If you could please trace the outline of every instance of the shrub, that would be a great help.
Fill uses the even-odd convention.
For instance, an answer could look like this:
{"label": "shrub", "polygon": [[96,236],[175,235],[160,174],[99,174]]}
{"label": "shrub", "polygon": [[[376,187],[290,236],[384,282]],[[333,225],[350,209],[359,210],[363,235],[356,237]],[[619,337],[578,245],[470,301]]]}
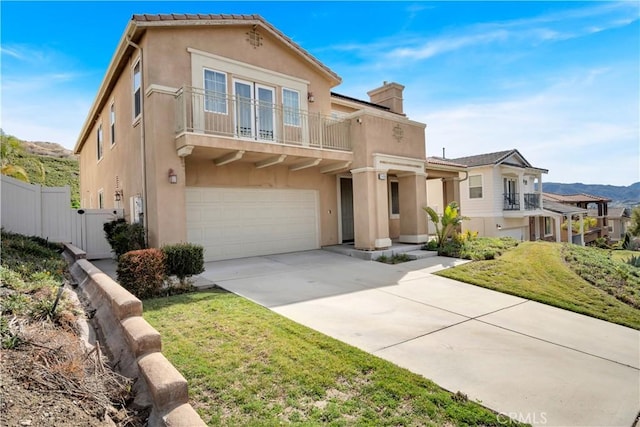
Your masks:
{"label": "shrub", "polygon": [[379,256],[376,260],[376,261],[384,263],[389,263],[390,259],[389,257],[383,254],[384,255]]}
{"label": "shrub", "polygon": [[175,244],[163,246],[162,249],[166,257],[167,274],[176,276],[182,281],[189,276],[200,274],[204,271],[204,249],[201,245],[197,245],[188,243]]}
{"label": "shrub", "polygon": [[438,244],[436,240],[431,240],[429,241],[423,245],[422,250],[435,251],[438,249]]}
{"label": "shrub", "polygon": [[105,223],[103,226],[107,240],[117,258],[128,252],[147,248],[146,247],[145,233],[143,225],[139,223],[129,224],[123,218]]}
{"label": "shrub", "polygon": [[625,261],[628,264],[634,267],[640,268],[640,256],[637,256],[633,255]]}
{"label": "shrub", "polygon": [[166,269],[166,255],[159,249],[154,248],[131,251],[123,254],[118,258],[117,273],[118,281],[122,286],[141,299],[157,296],[162,294]]}
{"label": "shrub", "polygon": [[446,242],[442,245],[438,251],[438,255],[441,256],[452,257],[456,257],[454,258],[460,257],[460,254],[462,247],[460,244],[455,241],[451,240]]}

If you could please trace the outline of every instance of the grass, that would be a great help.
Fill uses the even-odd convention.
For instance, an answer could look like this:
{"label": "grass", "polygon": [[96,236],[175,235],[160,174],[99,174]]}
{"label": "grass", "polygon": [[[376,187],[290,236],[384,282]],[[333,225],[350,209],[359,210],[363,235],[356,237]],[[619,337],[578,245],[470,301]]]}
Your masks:
{"label": "grass", "polygon": [[[578,266],[590,266],[585,270],[606,272],[610,268],[627,268],[620,265],[624,262],[612,260],[603,256],[607,252],[596,248],[578,248],[590,254],[595,253],[599,255],[577,257],[581,259],[571,267],[565,262],[562,251],[563,245],[546,242],[524,242],[496,259],[469,263],[439,272],[439,275],[518,296],[634,328],[640,330],[640,311],[628,303],[615,297],[607,283],[607,275],[596,283],[590,283],[571,269],[579,270]],[[640,303],[640,286],[632,282],[624,294]],[[579,247],[564,244],[574,250]]]}
{"label": "grass", "polygon": [[505,425],[505,419],[476,403],[470,401],[461,393],[453,394],[444,390],[432,382],[386,361],[300,325],[236,295],[218,290],[145,300],[144,318],[163,336],[163,353],[189,381],[191,402],[208,425],[333,425],[337,426],[360,425],[392,426],[403,425],[438,426]]}

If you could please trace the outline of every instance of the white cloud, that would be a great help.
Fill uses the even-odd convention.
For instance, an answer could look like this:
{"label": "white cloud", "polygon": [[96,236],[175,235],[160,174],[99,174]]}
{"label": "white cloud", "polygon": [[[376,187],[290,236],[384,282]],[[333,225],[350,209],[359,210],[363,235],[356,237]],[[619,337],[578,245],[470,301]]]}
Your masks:
{"label": "white cloud", "polygon": [[616,78],[614,74],[605,69],[586,70],[579,78],[560,80],[534,94],[512,99],[497,99],[485,102],[465,102],[432,112],[419,112],[419,106],[409,106],[413,118],[427,123],[427,145],[428,155],[440,156],[442,147],[446,147],[447,158],[452,158],[516,148],[534,165],[551,170],[546,180],[565,182],[603,182],[620,185],[628,185],[639,180],[638,169],[640,131],[639,127],[637,94],[629,93],[626,98],[609,99],[607,80]]}

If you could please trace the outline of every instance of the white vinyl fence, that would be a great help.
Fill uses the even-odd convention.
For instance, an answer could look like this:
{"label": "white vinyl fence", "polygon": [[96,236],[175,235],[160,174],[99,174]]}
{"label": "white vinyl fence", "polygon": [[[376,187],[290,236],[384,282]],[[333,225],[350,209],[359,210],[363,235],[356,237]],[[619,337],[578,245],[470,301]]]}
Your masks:
{"label": "white vinyl fence", "polygon": [[69,187],[45,187],[30,184],[2,175],[1,180],[1,225],[7,231],[23,234],[29,236],[39,236],[53,242],[69,242],[86,251],[89,259],[111,258],[111,247],[106,240],[103,229],[103,224],[112,220],[123,217],[123,209],[70,209],[71,200]]}

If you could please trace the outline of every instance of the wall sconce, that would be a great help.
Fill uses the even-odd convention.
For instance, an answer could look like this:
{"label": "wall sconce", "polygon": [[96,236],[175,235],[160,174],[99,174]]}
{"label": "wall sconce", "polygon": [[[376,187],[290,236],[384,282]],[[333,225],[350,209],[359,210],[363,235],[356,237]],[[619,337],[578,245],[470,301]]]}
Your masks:
{"label": "wall sconce", "polygon": [[120,202],[122,200],[123,196],[123,190],[121,189],[116,189],[115,192],[114,197],[116,202]]}
{"label": "wall sconce", "polygon": [[503,229],[502,228],[502,225],[500,224],[496,224],[496,228],[499,230]]}
{"label": "wall sconce", "polygon": [[169,169],[168,174],[169,183],[172,184],[176,184],[177,182],[177,175],[173,169]]}
{"label": "wall sconce", "polygon": [[308,102],[312,103],[315,102],[315,98],[313,92],[308,92]]}

